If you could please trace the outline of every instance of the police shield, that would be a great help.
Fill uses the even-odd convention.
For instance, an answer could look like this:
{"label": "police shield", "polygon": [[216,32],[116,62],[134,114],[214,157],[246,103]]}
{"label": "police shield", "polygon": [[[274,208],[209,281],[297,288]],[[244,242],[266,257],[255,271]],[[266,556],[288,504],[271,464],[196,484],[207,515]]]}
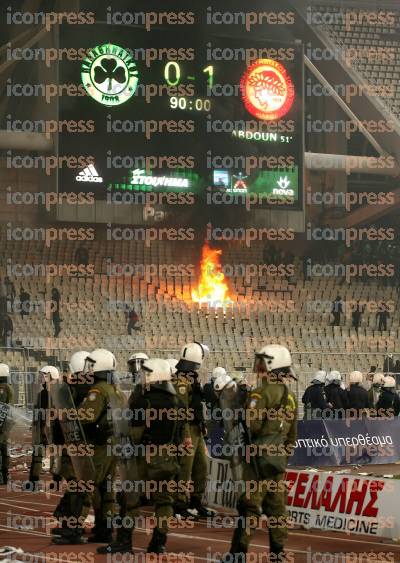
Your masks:
{"label": "police shield", "polygon": [[0,435],[13,442],[17,440],[21,443],[25,441],[27,437],[27,433],[31,424],[30,418],[29,418],[24,410],[2,402],[0,402]]}
{"label": "police shield", "polygon": [[48,408],[49,396],[46,386],[41,384],[33,384],[33,395],[32,418],[32,456],[30,472],[30,481],[36,481],[39,479],[42,467],[42,463],[45,452],[45,447],[47,443],[45,428],[46,424],[46,413]]}
{"label": "police shield", "polygon": [[[89,448],[82,425],[77,418],[77,410],[68,384],[64,382],[60,383],[54,383],[50,385],[49,392],[52,404],[56,411],[57,420],[60,425],[66,446],[75,446],[67,449],[75,472],[76,479],[83,481],[95,480],[95,469],[92,457],[89,452]],[[82,447],[87,446],[87,451],[82,452]]]}
{"label": "police shield", "polygon": [[[30,419],[23,410],[6,403],[0,402],[0,444],[4,444],[8,441],[11,452],[13,450],[18,454],[26,447],[29,442],[29,437]],[[4,471],[4,467],[8,464],[7,458],[8,456],[6,452],[8,448],[6,446],[5,450],[1,447],[0,454],[0,484],[1,482],[1,475]],[[4,452],[6,459],[2,458],[3,452]]]}
{"label": "police shield", "polygon": [[224,455],[229,458],[232,472],[232,477],[234,481],[241,481],[243,477],[242,475],[243,445],[244,444],[243,429],[241,422],[242,411],[243,407],[240,403],[240,396],[237,385],[227,386],[219,393],[219,402],[222,412],[222,416],[224,427],[223,451]]}
{"label": "police shield", "polygon": [[110,404],[110,408],[115,440],[114,452],[117,459],[120,477],[123,485],[128,481],[135,481],[137,478],[137,465],[135,455],[135,448],[130,436],[130,415],[131,411],[128,407],[128,403],[127,396],[120,389],[118,398],[111,399]]}

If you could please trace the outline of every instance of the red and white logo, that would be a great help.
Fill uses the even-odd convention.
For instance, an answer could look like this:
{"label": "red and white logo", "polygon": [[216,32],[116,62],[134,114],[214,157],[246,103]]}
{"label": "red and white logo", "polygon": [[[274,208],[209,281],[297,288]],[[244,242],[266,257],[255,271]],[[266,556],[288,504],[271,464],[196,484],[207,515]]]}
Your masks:
{"label": "red and white logo", "polygon": [[280,63],[271,59],[258,59],[249,66],[242,77],[240,84],[243,100],[247,111],[259,119],[269,121],[277,120],[287,114],[294,102],[295,92],[293,81],[284,66]]}

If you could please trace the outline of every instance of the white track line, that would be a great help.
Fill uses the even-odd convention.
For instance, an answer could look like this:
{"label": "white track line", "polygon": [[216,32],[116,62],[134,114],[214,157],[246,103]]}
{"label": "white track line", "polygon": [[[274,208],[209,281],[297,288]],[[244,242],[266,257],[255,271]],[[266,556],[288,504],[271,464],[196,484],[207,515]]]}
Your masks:
{"label": "white track line", "polygon": [[[312,533],[312,537],[328,541],[341,542],[360,543],[364,545],[379,546],[381,549],[384,545],[389,548],[396,547],[396,544],[392,544],[384,541],[380,542],[375,542],[367,540],[361,540],[349,538],[336,538],[331,536],[319,535]],[[202,536],[198,536],[186,534],[180,534],[170,531],[169,536],[173,537],[202,540],[209,541],[209,538]],[[13,505],[11,508],[18,508],[22,510],[28,510],[34,512],[41,512],[44,514],[52,514],[49,512],[44,512],[24,506]],[[304,539],[308,532],[301,533],[297,532],[291,532],[288,536],[296,536]],[[230,543],[230,540],[222,540],[224,539],[213,538],[213,542],[226,543]],[[206,522],[195,522],[195,524],[200,524],[204,526],[208,529]],[[136,531],[147,532],[144,528],[136,528]],[[252,545],[255,547],[265,548],[265,546],[254,544]],[[0,511],[0,514],[11,514],[8,512]],[[0,504],[7,505],[9,504],[5,502],[0,502]],[[301,551],[300,549],[299,553],[308,553],[305,551]],[[16,516],[25,516],[18,514],[13,514]],[[147,510],[143,512],[151,513],[152,512]]]}
{"label": "white track line", "polygon": [[[36,536],[49,538],[52,537],[40,532],[35,532],[29,531],[17,530],[13,528],[5,527],[0,525],[0,530],[7,531],[11,530],[15,532],[30,536]],[[186,535],[180,534],[172,533],[168,535],[170,536],[177,537],[183,539],[191,539],[189,540],[198,539],[205,539],[209,541],[211,540],[208,538],[203,538],[198,536],[192,535]],[[289,551],[293,553],[305,554],[309,554],[310,551],[291,549],[288,547]],[[190,556],[197,560],[212,562],[217,560],[196,556]],[[265,551],[269,551],[266,545],[253,544],[252,547],[258,547]],[[134,531],[144,533],[148,535],[148,529],[138,528]],[[230,543],[230,541],[224,540],[217,540],[213,539],[212,541],[215,541],[223,543]],[[133,550],[136,551],[144,552],[144,549],[134,547]],[[34,555],[36,554],[25,553],[28,555]]]}

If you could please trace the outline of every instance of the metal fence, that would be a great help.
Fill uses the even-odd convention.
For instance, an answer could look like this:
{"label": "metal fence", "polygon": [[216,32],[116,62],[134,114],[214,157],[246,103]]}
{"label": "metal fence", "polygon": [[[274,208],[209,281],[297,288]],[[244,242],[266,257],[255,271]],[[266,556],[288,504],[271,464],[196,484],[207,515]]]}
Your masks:
{"label": "metal fence", "polygon": [[[351,354],[347,352],[326,352],[322,351],[296,352],[292,354],[294,367],[298,378],[297,382],[293,383],[292,388],[301,406],[301,399],[305,389],[310,383],[315,369],[323,369],[327,371],[331,369],[338,369],[342,373],[344,381],[347,385],[349,372],[356,369],[367,373],[372,365],[376,366],[376,371],[383,371],[385,357],[387,353],[381,353],[359,352]],[[62,371],[68,369],[68,359],[72,351],[64,348],[50,349],[45,350],[29,348],[0,348],[0,361],[4,361],[5,352],[17,352],[20,356],[19,368],[14,368],[10,362],[15,400],[16,404],[30,408],[34,399],[33,394],[33,384],[39,381],[38,371],[36,367],[37,363],[54,365]],[[244,374],[251,385],[256,385],[256,376],[252,373],[253,359],[253,353],[249,350],[236,351],[243,360],[230,371],[231,375]],[[201,369],[200,375],[203,382],[207,380],[218,363],[213,357],[224,354],[225,350],[211,350],[207,361]],[[165,349],[153,348],[145,350],[151,357],[178,357],[180,350],[176,348]],[[127,359],[132,354],[132,349],[117,350],[120,356]],[[126,374],[125,366],[123,362],[117,371],[121,376]],[[393,352],[393,361],[400,357],[400,352]],[[399,387],[400,381],[400,373],[395,375]],[[347,368],[343,369],[344,364]]]}

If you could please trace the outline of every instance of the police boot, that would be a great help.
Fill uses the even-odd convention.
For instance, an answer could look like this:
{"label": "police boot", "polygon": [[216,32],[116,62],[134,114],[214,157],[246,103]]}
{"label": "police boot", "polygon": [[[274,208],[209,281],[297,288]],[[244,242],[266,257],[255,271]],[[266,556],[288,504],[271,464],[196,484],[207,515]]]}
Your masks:
{"label": "police boot", "polygon": [[194,520],[198,519],[198,514],[195,510],[183,505],[174,505],[174,513],[175,517],[182,519]]}
{"label": "police boot", "polygon": [[106,546],[102,546],[97,549],[97,553],[101,554],[122,553],[132,553],[132,528],[122,527],[117,529],[117,533],[115,541],[113,541]]}
{"label": "police boot", "polygon": [[233,563],[246,563],[247,546],[246,546],[240,542],[240,532],[238,532],[238,529],[235,529],[234,535],[233,535],[231,547],[229,556],[233,555]]}
{"label": "police boot", "polygon": [[65,526],[62,527],[53,529],[51,533],[54,537],[52,539],[52,543],[59,545],[79,545],[87,543],[83,535],[83,528],[69,528]]}
{"label": "police boot", "polygon": [[286,559],[286,558],[283,545],[278,544],[271,540],[271,537],[270,540],[270,555],[269,559],[270,563],[285,563]]}
{"label": "police boot", "polygon": [[149,544],[147,549],[147,553],[161,554],[165,552],[166,548],[167,535],[159,530],[158,528],[154,528],[152,538]]}
{"label": "police boot", "polygon": [[243,532],[245,528],[245,515],[239,512],[239,516],[235,530],[232,539],[230,551],[230,555],[234,555],[233,562],[236,563],[246,563],[247,546],[242,543],[242,538]]}
{"label": "police boot", "polygon": [[230,552],[222,556],[220,563],[246,563],[247,546],[246,546],[241,542],[242,538],[243,526],[243,519],[239,517],[232,539],[231,545]]}
{"label": "police boot", "polygon": [[92,535],[88,538],[88,542],[93,543],[103,543],[110,544],[112,541],[112,529],[108,525],[108,520],[96,520]]}
{"label": "police boot", "polygon": [[208,518],[212,517],[216,515],[216,511],[205,506],[201,503],[201,499],[194,497],[196,498],[191,498],[190,503],[189,510],[196,510],[198,517],[203,518]]}

